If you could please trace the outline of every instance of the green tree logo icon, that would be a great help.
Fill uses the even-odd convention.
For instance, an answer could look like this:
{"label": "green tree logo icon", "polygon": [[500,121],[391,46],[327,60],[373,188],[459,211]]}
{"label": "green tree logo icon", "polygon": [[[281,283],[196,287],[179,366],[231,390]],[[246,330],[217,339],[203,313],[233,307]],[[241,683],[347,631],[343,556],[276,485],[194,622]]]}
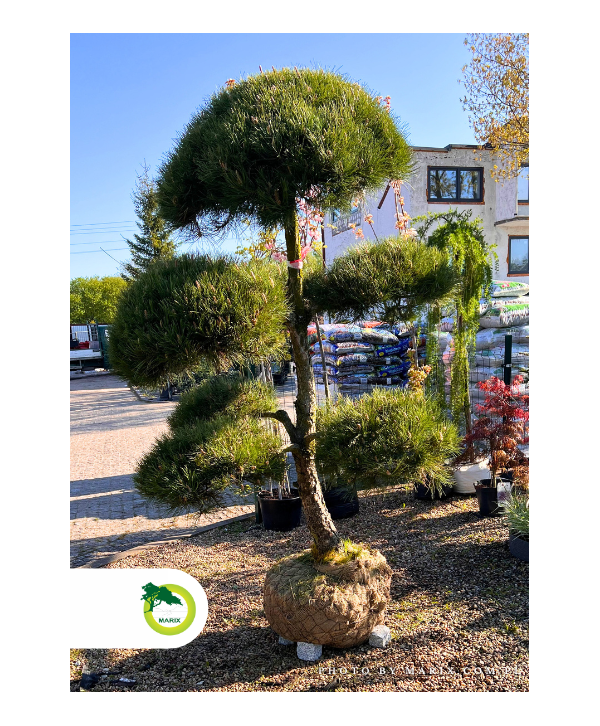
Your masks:
{"label": "green tree logo icon", "polygon": [[181,605],[183,604],[179,598],[175,595],[165,586],[156,586],[150,582],[142,587],[145,594],[140,598],[148,603],[148,609],[143,612],[147,613],[152,612],[155,606],[164,603],[168,605]]}

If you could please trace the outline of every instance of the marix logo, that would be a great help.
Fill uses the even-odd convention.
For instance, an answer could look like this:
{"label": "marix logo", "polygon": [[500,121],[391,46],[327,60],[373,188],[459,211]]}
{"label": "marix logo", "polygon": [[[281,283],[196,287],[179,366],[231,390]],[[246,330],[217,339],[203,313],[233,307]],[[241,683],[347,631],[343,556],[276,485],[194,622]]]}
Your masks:
{"label": "marix logo", "polygon": [[188,591],[179,585],[170,584],[157,586],[150,582],[142,587],[144,594],[140,599],[144,601],[144,616],[148,624],[155,632],[165,635],[175,635],[183,632],[191,626],[195,618],[196,608],[194,600]]}

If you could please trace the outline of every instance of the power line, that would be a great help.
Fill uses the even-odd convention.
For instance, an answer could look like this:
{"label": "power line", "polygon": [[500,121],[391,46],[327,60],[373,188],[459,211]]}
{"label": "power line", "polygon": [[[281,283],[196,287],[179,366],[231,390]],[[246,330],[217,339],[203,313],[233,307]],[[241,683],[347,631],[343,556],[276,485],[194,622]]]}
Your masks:
{"label": "power line", "polygon": [[[100,243],[94,241],[90,241],[88,242],[70,243],[70,246],[76,246],[87,245],[98,244]],[[113,243],[121,243],[124,241],[122,240],[110,240],[112,241],[103,240],[102,243],[110,244]]]}
{"label": "power line", "polygon": [[76,224],[72,224],[71,227],[91,226],[95,226],[111,224],[124,224],[135,223],[135,221],[133,220],[123,220],[125,221],[106,222],[98,223]]}
{"label": "power line", "polygon": [[[105,250],[99,249],[101,250],[96,250],[86,251],[70,252],[71,255],[78,254],[85,254],[96,253],[101,251],[106,252]],[[110,250],[112,251],[120,251],[130,249],[128,248],[119,248],[115,249]]]}
{"label": "power line", "polygon": [[107,228],[102,230],[89,231],[89,230],[78,232],[80,231],[71,231],[70,234],[73,235],[104,234],[106,233],[121,232],[134,232],[138,231],[134,229],[112,228]]}

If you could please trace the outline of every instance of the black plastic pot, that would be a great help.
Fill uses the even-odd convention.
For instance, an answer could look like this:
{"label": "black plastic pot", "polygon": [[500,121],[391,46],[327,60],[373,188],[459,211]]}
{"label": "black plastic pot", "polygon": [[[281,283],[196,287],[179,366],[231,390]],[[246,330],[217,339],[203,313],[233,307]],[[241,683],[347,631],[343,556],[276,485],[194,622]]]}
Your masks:
{"label": "black plastic pot", "polygon": [[492,479],[483,479],[475,484],[476,493],[479,505],[479,512],[481,516],[499,516],[502,512],[501,508],[498,506],[497,497],[497,488],[491,486]]}
{"label": "black plastic pot", "polygon": [[518,536],[511,532],[509,535],[509,550],[513,556],[522,561],[529,562],[529,541]]}
{"label": "black plastic pot", "polygon": [[348,518],[356,515],[359,511],[359,501],[357,491],[346,487],[336,487],[323,492],[326,506],[333,520]]}
{"label": "black plastic pot", "polygon": [[293,497],[282,499],[267,497],[262,494],[258,494],[263,524],[265,529],[275,531],[288,531],[297,527],[300,525],[302,510],[301,500],[296,489],[291,489]]}
{"label": "black plastic pot", "polygon": [[445,499],[453,493],[453,485],[443,485],[441,495],[437,490],[433,490],[428,486],[422,483],[417,483],[414,488],[414,495],[416,499],[433,501],[431,500],[436,500]]}

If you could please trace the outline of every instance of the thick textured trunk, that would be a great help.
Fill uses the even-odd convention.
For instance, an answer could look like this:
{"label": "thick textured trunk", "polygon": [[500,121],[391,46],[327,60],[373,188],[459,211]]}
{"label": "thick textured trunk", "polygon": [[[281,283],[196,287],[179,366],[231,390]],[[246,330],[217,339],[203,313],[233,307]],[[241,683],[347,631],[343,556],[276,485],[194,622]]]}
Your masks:
{"label": "thick textured trunk", "polygon": [[[294,443],[298,445],[298,449],[293,451],[298,480],[298,487],[307,523],[315,542],[318,554],[323,554],[338,547],[340,540],[330,515],[326,507],[315,467],[314,453],[315,441],[306,442],[306,437],[314,432],[316,399],[312,369],[310,361],[307,331],[310,315],[305,307],[302,291],[302,271],[291,266],[288,270],[288,294],[292,307],[292,318],[290,328],[290,335],[296,369],[298,393],[295,403],[296,415]],[[300,244],[297,219],[295,213],[285,226],[287,256],[290,263],[300,259]]]}

